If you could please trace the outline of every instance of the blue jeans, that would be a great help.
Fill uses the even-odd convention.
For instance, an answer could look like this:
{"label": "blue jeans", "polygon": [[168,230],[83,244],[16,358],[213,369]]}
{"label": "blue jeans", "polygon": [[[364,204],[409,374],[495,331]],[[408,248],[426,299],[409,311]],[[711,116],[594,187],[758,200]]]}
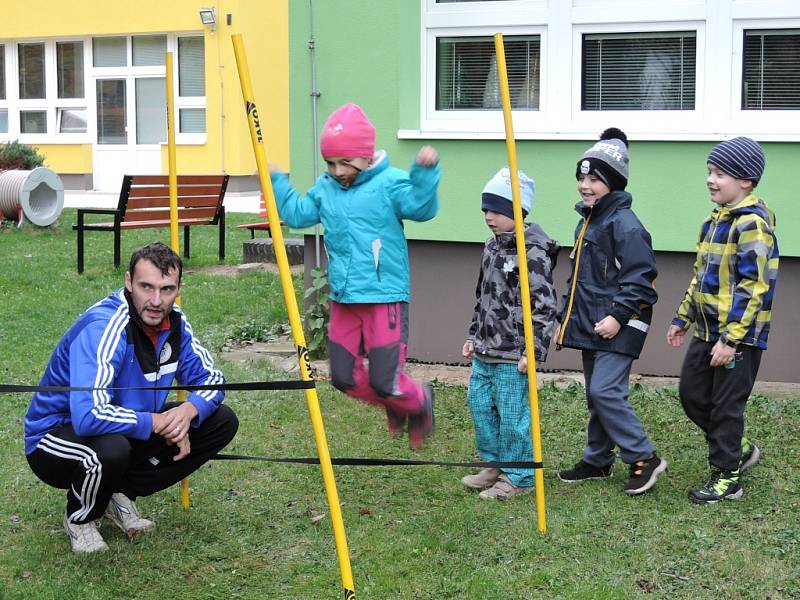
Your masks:
{"label": "blue jeans", "polygon": [[613,352],[593,351],[583,350],[582,355],[588,407],[590,415],[587,434],[587,442],[583,459],[586,463],[599,467],[603,467],[612,464],[616,458],[612,450],[615,446],[619,446],[621,459],[628,464],[649,458],[655,451],[647,436],[639,419],[629,401],[629,378],[633,357]]}
{"label": "blue jeans", "polygon": [[[473,418],[478,454],[486,461],[533,461],[527,375],[519,372],[516,364],[485,362],[473,357],[471,376],[467,396],[467,400]],[[503,468],[503,472],[516,487],[529,487],[533,486],[533,469]]]}

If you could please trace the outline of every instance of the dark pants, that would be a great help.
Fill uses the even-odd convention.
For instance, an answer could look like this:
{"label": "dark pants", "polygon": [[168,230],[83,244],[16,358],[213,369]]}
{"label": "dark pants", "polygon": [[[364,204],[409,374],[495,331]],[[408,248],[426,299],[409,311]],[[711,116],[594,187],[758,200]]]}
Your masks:
{"label": "dark pants", "polygon": [[[49,432],[27,458],[32,471],[45,483],[53,487],[67,490],[67,514],[73,523],[86,523],[102,516],[113,493],[120,492],[133,500],[140,496],[147,496],[171,486],[195,471],[232,440],[238,428],[238,419],[232,410],[223,404],[197,428],[191,428],[189,433],[190,453],[178,462],[172,459],[179,452],[176,445],[167,445],[165,439],[153,433],[148,440],[131,439],[119,434],[84,437],[77,435],[70,424]],[[164,411],[178,404],[169,402]]]}
{"label": "dark pants", "polygon": [[710,367],[710,352],[715,344],[693,337],[685,356],[680,375],[679,394],[686,415],[705,433],[709,448],[708,458],[711,466],[724,470],[737,470],[741,457],[741,442],[744,431],[744,416],[746,404],[752,390],[760,364],[762,350],[751,346],[739,346],[735,368]]}
{"label": "dark pants", "polygon": [[629,400],[629,375],[634,358],[621,353],[583,350],[582,355],[587,401],[590,416],[587,431],[587,444],[584,450],[583,460],[587,463],[599,467],[610,465],[615,461],[614,446],[619,446],[621,459],[628,464],[647,459],[654,453],[654,449],[643,428],[642,424]]}

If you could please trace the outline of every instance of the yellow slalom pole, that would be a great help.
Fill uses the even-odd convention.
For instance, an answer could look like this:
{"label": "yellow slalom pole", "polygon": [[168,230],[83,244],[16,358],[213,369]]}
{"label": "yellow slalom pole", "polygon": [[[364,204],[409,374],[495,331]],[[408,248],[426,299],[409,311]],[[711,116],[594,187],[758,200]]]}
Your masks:
{"label": "yellow slalom pole", "polygon": [[541,467],[542,457],[539,409],[533,335],[532,316],[527,258],[520,194],[519,178],[508,81],[502,34],[498,33],[494,37],[497,65],[502,101],[508,159],[512,188],[512,194],[520,287],[522,302],[526,354],[528,361],[527,373],[529,386],[529,400],[531,415],[531,431],[533,442],[533,458],[538,467],[534,470],[537,512],[537,523],[540,533],[546,533],[546,520],[543,471]]}
{"label": "yellow slalom pole", "polygon": [[[173,68],[173,56],[171,52],[166,52],[167,118],[168,158],[169,193],[170,203],[170,244],[173,251],[180,255],[179,242],[177,196],[176,148],[175,146]],[[181,504],[185,511],[190,507],[189,486],[189,478],[184,478],[180,483]],[[176,399],[180,402],[186,401],[186,394],[185,390],[178,390]],[[180,306],[182,297],[178,296],[175,303]]]}
{"label": "yellow slalom pole", "polygon": [[[268,173],[267,161],[257,109],[252,89],[248,64],[241,34],[233,34],[232,39],[237,67],[261,189],[267,211],[280,278],[299,362],[302,380],[311,380],[310,363],[283,238],[273,189]],[[345,600],[355,600],[355,593],[343,520],[321,413],[315,387],[305,390],[306,400],[315,438],[331,516]]]}

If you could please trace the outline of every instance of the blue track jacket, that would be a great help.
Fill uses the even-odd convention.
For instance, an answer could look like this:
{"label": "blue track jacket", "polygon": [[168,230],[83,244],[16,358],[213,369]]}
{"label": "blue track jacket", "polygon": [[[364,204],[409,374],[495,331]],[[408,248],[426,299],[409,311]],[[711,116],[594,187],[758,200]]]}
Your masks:
{"label": "blue track jacket", "polygon": [[[59,342],[50,359],[40,385],[101,388],[93,391],[53,392],[35,392],[24,421],[25,454],[32,453],[43,436],[52,430],[71,423],[76,433],[86,437],[107,434],[121,434],[129,438],[148,439],[152,432],[152,413],[161,411],[169,391],[128,390],[116,388],[170,386],[177,376],[183,385],[212,385],[224,383],[224,376],[215,367],[210,354],[193,336],[191,327],[184,314],[176,307],[170,314],[170,329],[158,333],[157,351],[143,329],[123,287],[84,312]],[[217,409],[224,397],[224,391],[203,390],[190,393],[187,399],[198,409],[198,415],[191,425],[196,427]]]}
{"label": "blue track jacket", "polygon": [[272,173],[272,181],[280,217],[292,228],[302,228],[321,223],[324,227],[324,240],[329,259],[328,274],[331,299],[339,303],[375,303],[408,302],[410,294],[410,270],[403,220],[426,221],[434,217],[438,208],[437,189],[440,175],[439,166],[425,167],[414,164],[409,173],[390,166],[388,157],[382,151],[377,153],[373,166],[359,173],[351,187],[345,187],[327,173],[322,174],[304,197],[290,186],[288,176],[282,173]]}

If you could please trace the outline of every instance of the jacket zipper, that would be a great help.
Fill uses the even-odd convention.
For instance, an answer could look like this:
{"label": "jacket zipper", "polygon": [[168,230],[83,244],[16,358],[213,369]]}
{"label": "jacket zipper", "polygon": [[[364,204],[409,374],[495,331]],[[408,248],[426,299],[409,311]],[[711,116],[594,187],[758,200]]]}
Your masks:
{"label": "jacket zipper", "polygon": [[559,338],[557,344],[559,347],[562,345],[567,326],[570,318],[574,300],[575,291],[577,283],[577,277],[579,269],[584,236],[591,218],[592,208],[590,208],[589,213],[584,219],[584,223],[582,228],[576,241],[575,260],[574,269],[572,275],[572,283],[570,291],[570,295],[567,308],[559,334]]}
{"label": "jacket zipper", "polygon": [[[710,250],[707,250],[706,255],[706,266],[701,279],[700,279],[698,292],[702,294],[703,285],[705,278],[708,273],[710,258]],[[710,335],[709,326],[702,306],[700,302],[698,302],[698,308],[704,323],[706,335],[706,341],[709,341]],[[719,223],[715,221],[711,233],[709,241],[709,245],[714,244],[716,230]]]}

